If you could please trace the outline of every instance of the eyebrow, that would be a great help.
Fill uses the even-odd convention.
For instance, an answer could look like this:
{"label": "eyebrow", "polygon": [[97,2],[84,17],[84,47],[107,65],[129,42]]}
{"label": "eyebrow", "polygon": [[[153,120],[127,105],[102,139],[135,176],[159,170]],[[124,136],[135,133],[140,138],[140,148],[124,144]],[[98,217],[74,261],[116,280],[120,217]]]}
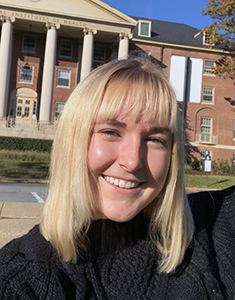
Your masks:
{"label": "eyebrow", "polygon": [[97,125],[99,125],[103,123],[104,123],[115,126],[123,128],[126,128],[127,126],[128,125],[124,122],[119,121],[116,119],[109,119],[103,122],[102,121],[97,123]]}
{"label": "eyebrow", "polygon": [[161,133],[170,133],[170,132],[169,128],[163,127],[165,128],[161,127],[153,126],[149,128],[149,132],[150,134]]}

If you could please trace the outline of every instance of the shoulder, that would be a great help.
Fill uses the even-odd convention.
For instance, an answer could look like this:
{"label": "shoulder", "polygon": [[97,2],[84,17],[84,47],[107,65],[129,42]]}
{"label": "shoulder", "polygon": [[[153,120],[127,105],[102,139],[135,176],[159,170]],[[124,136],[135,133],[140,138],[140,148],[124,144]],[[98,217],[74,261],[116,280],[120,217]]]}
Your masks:
{"label": "shoulder", "polygon": [[0,299],[23,299],[27,295],[29,299],[36,299],[41,293],[45,292],[46,282],[49,282],[49,278],[52,271],[50,268],[51,262],[56,257],[55,250],[52,246],[41,234],[39,230],[39,226],[35,226],[28,234],[18,239],[12,241],[3,247],[0,251]]}
{"label": "shoulder", "polygon": [[222,190],[201,192],[189,195],[189,202],[191,206],[196,228],[195,239],[195,244],[197,243],[201,245],[201,247],[213,265],[213,271],[221,281],[226,290],[229,299],[232,299],[235,294],[235,214],[235,186],[230,187],[230,188]]}
{"label": "shoulder", "polygon": [[44,237],[41,234],[39,229],[39,225],[37,225],[31,229],[27,234],[19,238],[13,240],[4,246],[0,251],[0,255],[1,259],[0,262],[1,264],[8,261],[9,260],[15,260],[15,258],[22,259],[26,262],[32,260],[36,260],[44,256],[46,257],[47,255],[46,253],[53,248],[50,243],[46,241]]}
{"label": "shoulder", "polygon": [[233,228],[235,231],[235,186],[231,187],[226,189],[221,190],[207,191],[189,194],[188,196],[189,204],[190,204],[193,216],[195,223],[197,233],[198,232],[206,228],[209,230],[211,229],[215,229],[222,219],[224,220],[224,224],[220,226],[228,226],[229,223],[234,226]]}

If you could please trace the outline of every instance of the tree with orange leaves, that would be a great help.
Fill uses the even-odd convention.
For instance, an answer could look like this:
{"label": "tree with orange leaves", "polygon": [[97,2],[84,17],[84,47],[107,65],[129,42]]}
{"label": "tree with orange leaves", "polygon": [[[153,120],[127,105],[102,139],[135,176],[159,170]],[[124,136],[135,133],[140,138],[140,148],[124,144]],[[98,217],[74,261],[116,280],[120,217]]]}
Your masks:
{"label": "tree with orange leaves", "polygon": [[212,47],[217,46],[220,44],[224,45],[226,50],[228,50],[230,55],[223,56],[221,60],[217,62],[215,70],[216,73],[224,73],[229,74],[230,78],[235,78],[235,0],[208,0],[207,7],[203,8],[202,15],[209,15],[213,19],[213,23],[208,27],[205,28],[201,31],[207,33],[208,40]]}

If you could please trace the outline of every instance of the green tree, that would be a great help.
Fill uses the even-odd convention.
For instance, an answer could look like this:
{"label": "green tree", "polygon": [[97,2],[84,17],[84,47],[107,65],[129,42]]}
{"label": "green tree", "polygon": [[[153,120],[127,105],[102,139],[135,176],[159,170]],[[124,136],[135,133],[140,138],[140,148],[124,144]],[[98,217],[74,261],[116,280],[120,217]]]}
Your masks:
{"label": "green tree", "polygon": [[235,78],[235,0],[208,0],[207,7],[203,8],[202,15],[208,15],[212,18],[213,22],[210,26],[203,29],[202,32],[206,33],[210,43],[212,47],[219,44],[223,44],[226,45],[226,49],[231,53],[222,57],[217,63],[215,70],[216,73],[227,73],[231,78]]}

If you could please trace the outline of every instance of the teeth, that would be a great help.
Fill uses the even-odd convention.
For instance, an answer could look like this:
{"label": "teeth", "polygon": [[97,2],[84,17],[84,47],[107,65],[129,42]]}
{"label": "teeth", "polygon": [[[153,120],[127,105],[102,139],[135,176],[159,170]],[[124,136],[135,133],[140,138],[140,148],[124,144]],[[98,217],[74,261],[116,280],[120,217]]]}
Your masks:
{"label": "teeth", "polygon": [[119,188],[120,187],[124,188],[125,186],[125,181],[124,180],[120,180],[119,184]]}
{"label": "teeth", "polygon": [[135,186],[135,182],[131,183],[131,188],[134,188]]}
{"label": "teeth", "polygon": [[129,189],[137,187],[140,184],[137,182],[133,182],[129,181],[125,182],[124,180],[114,179],[113,177],[105,176],[104,175],[104,179],[112,184],[116,185],[114,186],[120,186],[118,187]]}
{"label": "teeth", "polygon": [[125,184],[125,188],[130,189],[131,187],[131,182],[130,181]]}

